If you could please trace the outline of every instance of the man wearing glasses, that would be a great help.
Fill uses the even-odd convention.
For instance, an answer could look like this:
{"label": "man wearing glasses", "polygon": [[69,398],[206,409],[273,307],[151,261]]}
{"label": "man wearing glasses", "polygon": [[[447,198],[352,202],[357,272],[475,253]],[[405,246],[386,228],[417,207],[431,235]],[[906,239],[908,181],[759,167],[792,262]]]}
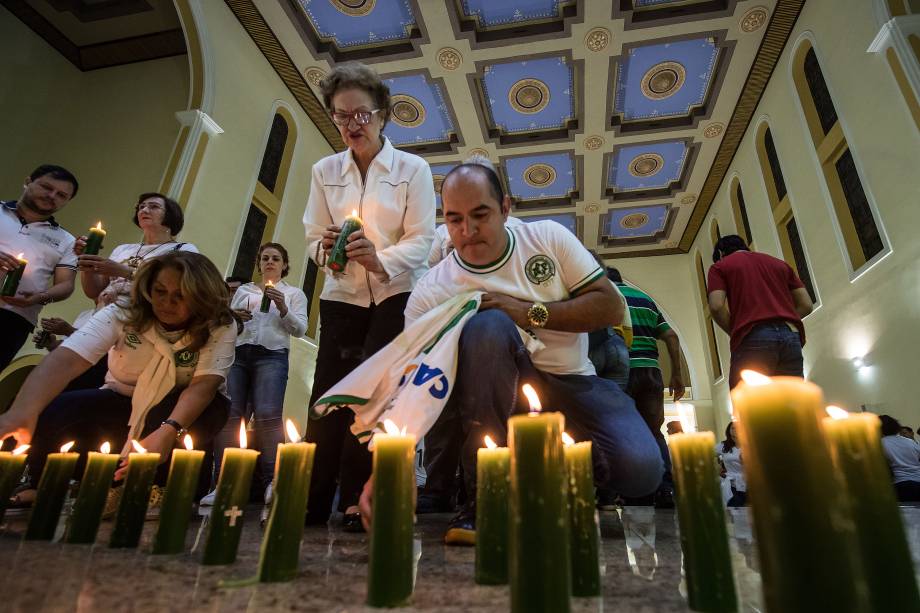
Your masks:
{"label": "man wearing glasses", "polygon": [[73,293],[76,270],[76,256],[73,251],[74,237],[56,222],[53,215],[67,204],[78,192],[78,183],[73,174],[60,166],[42,165],[35,169],[25,181],[19,201],[0,201],[0,273],[5,278],[20,266],[19,255],[27,262],[15,294],[0,297],[0,363],[0,371],[8,365],[25,342],[37,322],[42,306],[68,298]]}

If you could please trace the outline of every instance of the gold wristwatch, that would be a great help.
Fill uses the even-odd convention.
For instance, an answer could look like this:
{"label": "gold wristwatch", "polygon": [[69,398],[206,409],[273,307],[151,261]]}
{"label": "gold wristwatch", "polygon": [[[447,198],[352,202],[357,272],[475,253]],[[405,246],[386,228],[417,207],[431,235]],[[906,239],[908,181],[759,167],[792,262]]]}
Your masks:
{"label": "gold wristwatch", "polygon": [[528,309],[527,314],[528,322],[532,328],[544,328],[549,318],[549,313],[548,309],[543,303],[535,302]]}

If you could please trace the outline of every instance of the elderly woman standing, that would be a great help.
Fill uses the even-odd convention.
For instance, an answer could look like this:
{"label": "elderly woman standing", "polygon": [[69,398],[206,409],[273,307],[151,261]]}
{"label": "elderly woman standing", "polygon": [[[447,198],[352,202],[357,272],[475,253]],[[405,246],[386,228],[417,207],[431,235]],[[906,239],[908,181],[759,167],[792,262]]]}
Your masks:
{"label": "elderly woman standing", "polygon": [[[161,453],[157,484],[165,483],[168,456],[182,434],[188,429],[199,447],[205,447],[222,428],[230,411],[225,382],[234,358],[236,326],[227,303],[228,293],[222,277],[212,262],[202,255],[175,251],[149,261],[138,269],[131,304],[127,308],[114,304],[104,308],[53,351],[30,373],[9,411],[0,416],[0,441],[9,435],[32,446],[28,458],[30,477],[39,478],[47,455],[68,440],[75,440],[83,462],[87,451],[94,450],[105,440],[119,446],[134,437],[149,451]],[[108,352],[109,359],[104,388],[61,393],[68,384]],[[30,501],[32,493],[27,490],[19,493],[20,502]],[[115,476],[123,477],[124,466]]]}
{"label": "elderly woman standing", "polygon": [[[310,405],[363,361],[398,335],[404,327],[403,312],[410,292],[427,269],[427,259],[434,235],[435,199],[430,166],[421,158],[395,149],[382,132],[390,113],[389,89],[372,69],[355,63],[338,66],[320,83],[324,102],[348,149],[323,159],[313,166],[311,190],[304,218],[309,252],[319,266],[323,266],[346,218],[354,211],[362,220],[363,228],[350,234],[346,251],[349,260],[342,273],[327,272],[320,302],[321,335]],[[309,502],[307,523],[324,523],[331,513],[337,478],[340,486],[340,509],[345,512],[345,530],[362,530],[357,504],[363,485],[370,473],[370,455],[349,430],[354,414],[339,410],[308,424],[306,439],[317,444]]]}
{"label": "elderly woman standing", "polygon": [[149,259],[173,251],[199,252],[194,244],[178,242],[174,239],[184,227],[184,216],[181,206],[174,200],[160,193],[150,192],[139,195],[132,222],[142,230],[143,236],[139,243],[119,245],[112,250],[109,259],[99,255],[82,254],[87,239],[83,235],[76,240],[74,250],[78,256],[78,268],[81,272],[81,282],[85,295],[95,301],[104,290],[114,292],[119,303],[126,304],[130,301],[131,282],[140,264]]}

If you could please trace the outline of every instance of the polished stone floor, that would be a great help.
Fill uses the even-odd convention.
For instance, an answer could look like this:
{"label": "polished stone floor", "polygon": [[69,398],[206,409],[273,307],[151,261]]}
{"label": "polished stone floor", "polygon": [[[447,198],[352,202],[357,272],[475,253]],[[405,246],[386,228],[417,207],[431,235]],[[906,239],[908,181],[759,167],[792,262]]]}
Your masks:
{"label": "polished stone floor", "polygon": [[[228,588],[220,582],[253,577],[258,561],[261,531],[254,521],[245,525],[238,561],[229,567],[201,567],[195,553],[173,556],[152,556],[147,554],[155,523],[147,523],[140,550],[109,550],[105,545],[112,524],[104,523],[96,546],[70,545],[21,541],[24,519],[9,518],[0,529],[0,612],[76,611],[133,612],[162,611],[253,612],[268,611],[355,612],[372,610],[364,606],[367,562],[367,537],[342,532],[335,526],[307,529],[301,550],[301,574],[291,583]],[[603,599],[574,599],[572,611],[637,612],[688,611],[681,579],[681,555],[674,512],[641,507],[601,513],[605,573]],[[424,515],[419,518],[416,533],[422,547],[412,605],[402,611],[474,612],[509,611],[508,588],[478,586],[473,582],[474,549],[447,547],[440,542],[449,515]],[[730,512],[729,527],[737,585],[745,611],[760,611],[760,582],[748,513],[743,510]],[[920,507],[902,509],[915,563],[920,569]],[[190,527],[189,546],[194,542],[200,521]],[[256,516],[258,509],[251,508],[250,517]]]}

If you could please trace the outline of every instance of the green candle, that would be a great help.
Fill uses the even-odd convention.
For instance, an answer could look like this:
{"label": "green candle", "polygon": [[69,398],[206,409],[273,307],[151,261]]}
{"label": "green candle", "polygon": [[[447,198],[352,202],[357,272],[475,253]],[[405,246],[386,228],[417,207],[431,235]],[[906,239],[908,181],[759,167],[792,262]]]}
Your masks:
{"label": "green candle", "polygon": [[0,296],[14,296],[18,289],[19,284],[28,263],[23,257],[21,252],[17,257],[19,264],[18,268],[8,271],[4,277],[0,290]]}
{"label": "green candle", "polygon": [[11,452],[0,452],[0,522],[2,522],[4,517],[5,511],[13,491],[20,482],[24,467],[27,457],[25,453],[28,449],[30,445],[21,445]]}
{"label": "green candle", "polygon": [[62,446],[60,453],[53,453],[48,455],[39,483],[35,500],[33,504],[25,537],[26,540],[52,540],[55,534],[60,514],[63,507],[68,490],[70,480],[73,475],[79,454],[69,452],[75,443],[72,441]]}
{"label": "green candle", "polygon": [[827,407],[830,417],[823,420],[823,426],[831,448],[835,465],[841,477],[841,486],[847,492],[854,521],[873,612],[880,613],[894,611],[920,612],[920,600],[913,565],[887,463],[881,447],[880,421],[876,415],[869,413],[850,414],[837,407]]}
{"label": "green candle", "polygon": [[601,595],[600,557],[600,532],[596,506],[592,459],[592,443],[588,441],[576,443],[565,433],[563,433],[565,460],[568,480],[571,534],[571,550],[572,590],[573,596],[590,597]]}
{"label": "green candle", "polygon": [[511,458],[510,473],[509,571],[512,613],[567,613],[570,609],[571,573],[569,534],[568,487],[565,472],[565,462],[561,434],[565,425],[562,413],[539,413],[540,405],[532,386],[525,385],[524,390],[535,412],[511,417],[508,421],[508,439]]}
{"label": "green candle", "polygon": [[[264,313],[268,313],[270,309],[271,301],[267,294],[263,292],[260,307],[260,312]],[[273,287],[272,281],[267,281],[265,284],[265,289]]]}
{"label": "green candle", "polygon": [[245,422],[241,419],[240,436],[241,448],[225,448],[213,506],[211,512],[202,562],[205,565],[219,565],[230,564],[235,561],[243,525],[244,509],[248,500],[253,472],[259,452],[254,450],[246,449],[246,437]]}
{"label": "green candle", "polygon": [[373,518],[370,540],[367,604],[376,607],[392,607],[406,604],[412,594],[414,585],[413,560],[413,534],[415,478],[414,461],[416,440],[413,435],[400,434],[398,428],[390,421],[386,419],[385,426],[387,433],[374,434],[373,469]]}
{"label": "green candle", "polygon": [[362,220],[358,217],[356,209],[351,216],[348,216],[342,225],[341,231],[334,244],[327,261],[327,267],[336,272],[343,272],[347,264],[348,258],[345,250],[348,244],[348,237],[354,232],[359,230],[363,227]]}
{"label": "green candle", "polygon": [[799,378],[789,377],[769,378],[751,371],[743,371],[743,381],[730,394],[738,416],[741,445],[762,575],[765,607],[769,613],[790,613],[816,611],[867,611],[866,586],[857,556],[855,531],[844,493],[835,476],[828,447],[818,422],[825,406],[820,388]]}
{"label": "green candle", "polygon": [[79,487],[79,490],[68,525],[64,540],[69,543],[94,543],[114,474],[117,467],[119,455],[110,453],[110,443],[104,442],[100,452],[90,452]]}
{"label": "green candle", "polygon": [[129,454],[127,473],[109,545],[112,548],[134,548],[138,545],[145,521],[150,496],[160,457],[160,453],[148,453],[137,441],[131,440],[135,451]]}
{"label": "green candle", "polygon": [[205,452],[200,450],[194,450],[191,437],[186,435],[184,441],[186,449],[173,449],[171,463],[157,529],[152,550],[152,554],[177,554],[184,550],[185,538]]}
{"label": "green candle", "polygon": [[712,432],[674,434],[668,439],[673,466],[680,535],[690,609],[712,613],[734,613],[738,607],[732,570],[728,536],[714,452],[715,440]]}
{"label": "green candle", "polygon": [[503,585],[508,583],[508,496],[510,473],[510,453],[507,447],[498,448],[489,436],[485,437],[486,448],[480,448],[477,453],[477,467],[475,577],[476,583],[488,585]]}
{"label": "green candle", "polygon": [[278,445],[272,504],[262,544],[258,574],[260,582],[290,581],[298,572],[300,547],[302,538],[316,444],[297,441],[302,439],[291,420],[287,420],[287,430],[290,443]]}
{"label": "green candle", "polygon": [[89,231],[83,253],[87,255],[98,255],[107,232],[102,229],[101,222],[98,222],[96,227],[90,228]]}

